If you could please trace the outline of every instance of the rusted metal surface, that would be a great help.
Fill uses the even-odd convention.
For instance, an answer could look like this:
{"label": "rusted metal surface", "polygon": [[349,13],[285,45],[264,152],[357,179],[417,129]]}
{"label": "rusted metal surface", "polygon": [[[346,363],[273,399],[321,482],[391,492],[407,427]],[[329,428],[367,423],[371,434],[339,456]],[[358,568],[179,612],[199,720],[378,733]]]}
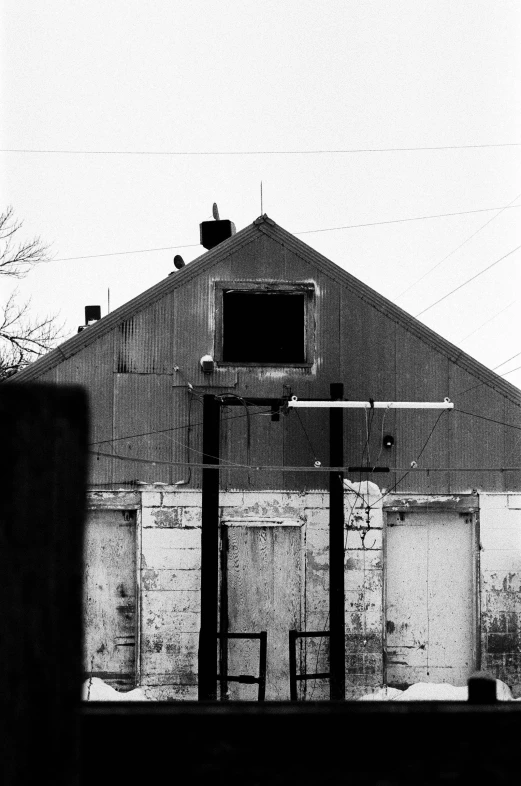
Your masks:
{"label": "rusted metal surface", "polygon": [[472,514],[453,512],[416,512],[387,513],[386,552],[386,652],[387,684],[397,686],[419,682],[449,683],[453,685],[465,685],[475,667],[476,623],[474,608],[475,590],[475,523]]}

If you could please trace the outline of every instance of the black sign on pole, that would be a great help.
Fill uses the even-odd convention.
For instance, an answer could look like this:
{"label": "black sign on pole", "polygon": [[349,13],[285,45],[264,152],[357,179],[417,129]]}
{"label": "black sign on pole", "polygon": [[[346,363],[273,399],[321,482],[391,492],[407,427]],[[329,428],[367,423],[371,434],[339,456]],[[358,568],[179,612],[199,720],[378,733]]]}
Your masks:
{"label": "black sign on pole", "polygon": [[[344,599],[344,495],[343,480],[344,476],[342,472],[330,472],[329,477],[330,505],[329,526],[329,543],[330,577],[329,600],[330,622],[330,700],[345,700],[345,622]],[[343,408],[330,408],[330,467],[344,467]],[[343,383],[334,383],[330,385],[331,400],[342,400],[344,395]]]}
{"label": "black sign on pole", "polygon": [[[199,639],[198,664],[198,697],[199,701],[216,700],[217,696],[218,573],[219,541],[219,470],[206,468],[202,472],[202,522],[201,545],[201,625]],[[220,435],[220,401],[212,394],[205,394],[203,402],[203,463],[219,465]]]}

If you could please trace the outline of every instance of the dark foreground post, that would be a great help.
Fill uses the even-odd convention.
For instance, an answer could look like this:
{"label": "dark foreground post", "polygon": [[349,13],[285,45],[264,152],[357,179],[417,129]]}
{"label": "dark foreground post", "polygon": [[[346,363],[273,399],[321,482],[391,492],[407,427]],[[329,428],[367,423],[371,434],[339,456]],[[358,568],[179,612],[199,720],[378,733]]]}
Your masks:
{"label": "dark foreground post", "polygon": [[[216,700],[217,696],[218,571],[219,547],[219,469],[203,469],[202,478],[202,516],[201,539],[201,626],[199,638],[198,665],[198,700]],[[220,401],[213,395],[205,393],[203,403],[203,463],[219,465],[220,433]]]}
{"label": "dark foreground post", "polygon": [[[329,535],[330,585],[329,594],[330,628],[330,699],[335,700],[345,700],[345,620],[344,597],[344,503],[343,472],[329,472],[330,507],[329,524]],[[343,408],[330,408],[330,466],[344,466]],[[344,391],[342,382],[330,385],[331,400],[343,399]]]}
{"label": "dark foreground post", "polygon": [[0,735],[4,748],[0,761],[0,782],[14,786],[36,783],[51,783],[55,786],[77,783],[78,749],[75,712],[80,702],[82,619],[81,608],[83,519],[86,471],[87,407],[85,393],[78,387],[4,384],[0,385],[0,428],[1,432],[0,473],[2,484],[0,499],[0,571],[2,590],[0,605],[0,682],[1,710]]}
{"label": "dark foreground post", "polygon": [[468,681],[468,702],[472,704],[492,704],[497,702],[497,697],[496,682],[495,678],[485,672],[477,672],[472,674]]}

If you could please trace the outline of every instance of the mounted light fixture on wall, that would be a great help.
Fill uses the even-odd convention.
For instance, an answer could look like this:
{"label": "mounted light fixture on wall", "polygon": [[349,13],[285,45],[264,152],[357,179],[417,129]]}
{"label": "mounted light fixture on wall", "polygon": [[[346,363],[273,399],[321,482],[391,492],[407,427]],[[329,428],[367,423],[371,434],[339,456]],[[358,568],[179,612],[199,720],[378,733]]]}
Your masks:
{"label": "mounted light fixture on wall", "polygon": [[200,360],[200,364],[203,371],[206,374],[212,373],[214,371],[215,363],[211,355],[208,354],[203,356]]}
{"label": "mounted light fixture on wall", "polygon": [[395,441],[393,436],[391,435],[385,435],[383,438],[383,447],[389,449],[393,447]]}

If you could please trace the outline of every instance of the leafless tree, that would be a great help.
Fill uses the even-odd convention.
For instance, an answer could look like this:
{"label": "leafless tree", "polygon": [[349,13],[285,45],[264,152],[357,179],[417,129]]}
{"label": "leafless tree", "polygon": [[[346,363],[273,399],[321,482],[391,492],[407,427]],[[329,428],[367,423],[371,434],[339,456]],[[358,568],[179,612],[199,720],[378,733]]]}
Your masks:
{"label": "leafless tree", "polygon": [[[4,304],[0,304],[0,381],[12,375],[46,352],[53,348],[62,335],[63,327],[58,324],[56,316],[35,317],[30,314],[30,301],[20,303],[16,289]],[[49,249],[38,237],[26,242],[20,239],[21,222],[15,219],[13,208],[9,206],[0,216],[0,275],[18,279],[25,277],[32,267],[49,259]]]}

